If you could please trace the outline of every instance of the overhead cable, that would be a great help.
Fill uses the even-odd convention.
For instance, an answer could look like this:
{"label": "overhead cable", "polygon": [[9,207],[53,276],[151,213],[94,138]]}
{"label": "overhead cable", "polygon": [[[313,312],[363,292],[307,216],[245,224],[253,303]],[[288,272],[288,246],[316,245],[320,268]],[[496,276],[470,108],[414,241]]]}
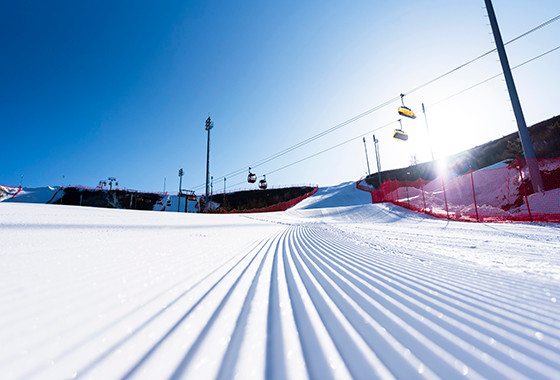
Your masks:
{"label": "overhead cable", "polygon": [[[254,168],[260,166],[286,154],[339,129],[356,121],[376,111],[381,109],[398,100],[400,100],[400,96],[396,96],[351,118],[344,121],[328,129],[267,157],[253,163],[247,166]],[[494,48],[426,82],[402,94],[408,95],[417,91],[455,72],[496,51],[498,49]],[[505,46],[540,29],[560,19],[560,15],[558,15],[504,43]],[[244,173],[247,169],[241,168],[216,178],[217,181]],[[195,190],[204,187],[204,183],[193,188]]]}
{"label": "overhead cable", "polygon": [[[503,76],[503,73],[499,73],[476,84],[462,90],[456,93],[438,101],[429,105],[429,107],[433,107],[452,98],[470,90],[483,84],[498,77]],[[560,49],[560,46],[558,46],[545,52],[539,55],[512,67],[512,70],[520,67],[538,59],[555,51]]]}
{"label": "overhead cable", "polygon": [[[277,172],[324,153],[355,140],[356,140],[376,131],[386,128],[393,124],[398,122],[398,119],[391,122],[355,137],[354,137],[343,142],[339,143],[321,151],[305,157],[276,169],[267,172],[267,175]],[[502,72],[489,78],[441,100],[430,105],[431,108],[467,91],[503,75]],[[512,70],[518,68],[560,49],[560,46],[558,46],[530,59],[512,67]],[[232,187],[241,185],[245,183],[244,181],[227,187]]]}

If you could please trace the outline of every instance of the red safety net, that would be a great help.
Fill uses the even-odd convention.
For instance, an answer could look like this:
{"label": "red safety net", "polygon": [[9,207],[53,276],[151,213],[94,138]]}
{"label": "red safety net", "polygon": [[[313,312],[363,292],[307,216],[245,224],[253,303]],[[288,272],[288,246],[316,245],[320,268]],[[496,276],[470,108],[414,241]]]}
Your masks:
{"label": "red safety net", "polygon": [[[358,181],[357,188],[371,193],[373,203],[390,202],[403,207],[435,216],[454,220],[482,222],[523,221],[560,222],[560,158],[531,160],[517,159],[506,167],[474,171],[455,177],[442,176],[431,181],[422,180],[410,181],[402,181],[392,180],[386,181],[377,189],[367,185],[364,181]],[[534,189],[531,172],[537,173],[537,168],[543,183],[542,189]]]}
{"label": "red safety net", "polygon": [[311,191],[303,195],[285,202],[278,203],[267,207],[262,208],[239,210],[232,210],[230,211],[220,210],[219,213],[256,213],[271,212],[284,211],[289,208],[294,206],[303,200],[313,195],[318,191],[318,186]]}

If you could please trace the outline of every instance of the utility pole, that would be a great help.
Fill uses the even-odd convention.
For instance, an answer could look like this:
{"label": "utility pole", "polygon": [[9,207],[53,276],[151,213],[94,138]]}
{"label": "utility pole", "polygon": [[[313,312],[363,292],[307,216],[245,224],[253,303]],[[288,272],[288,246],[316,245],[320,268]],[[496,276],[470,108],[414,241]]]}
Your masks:
{"label": "utility pole", "polygon": [[373,135],[374,146],[376,157],[376,158],[378,173],[379,187],[381,184],[381,170],[380,159],[379,148],[378,144],[379,140],[376,139],[375,135]]}
{"label": "utility pole", "polygon": [[178,173],[180,180],[178,196],[178,212],[180,212],[180,208],[182,193],[182,177],[184,174],[184,172],[182,168],[180,168]]}
{"label": "utility pole", "polygon": [[223,201],[224,206],[226,202],[226,177],[224,177],[224,186]]}
{"label": "utility pole", "polygon": [[210,189],[210,200],[212,200],[213,196],[213,176],[211,176]]}
{"label": "utility pole", "polygon": [[164,177],[164,185],[163,192],[165,195],[166,191],[166,177]]}
{"label": "utility pole", "polygon": [[370,175],[371,174],[370,169],[368,156],[367,149],[366,141],[365,137],[363,137],[363,141],[365,150],[366,160],[368,171],[368,175]]}
{"label": "utility pole", "polygon": [[532,182],[534,191],[545,191],[542,182],[535,154],[523,113],[505,49],[491,0],[484,0],[497,49],[510,98],[517,123],[521,143],[528,166],[530,175]]}
{"label": "utility pole", "polygon": [[208,133],[207,134],[207,156],[206,177],[206,183],[205,194],[207,205],[208,203],[209,186],[210,172],[209,164],[210,162],[210,131],[213,127],[214,126],[212,121],[210,117],[208,117],[205,123],[205,129]]}
{"label": "utility pole", "polygon": [[422,110],[424,115],[425,123],[426,128],[428,132],[428,136],[429,144],[431,155],[432,161],[436,160],[434,158],[434,157],[431,138],[430,132],[428,127],[428,123],[425,108],[424,103],[422,103]]}

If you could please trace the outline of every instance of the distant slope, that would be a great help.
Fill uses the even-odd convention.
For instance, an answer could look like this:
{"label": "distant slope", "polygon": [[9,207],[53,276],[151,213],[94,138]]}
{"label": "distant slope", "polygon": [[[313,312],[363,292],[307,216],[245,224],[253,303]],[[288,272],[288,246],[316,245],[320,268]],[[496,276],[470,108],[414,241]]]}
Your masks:
{"label": "distant slope", "polygon": [[354,206],[358,205],[371,204],[371,197],[369,193],[357,190],[354,182],[347,182],[339,185],[320,188],[319,189],[316,194],[304,200],[292,208],[290,210],[299,210],[325,208],[338,207]]}

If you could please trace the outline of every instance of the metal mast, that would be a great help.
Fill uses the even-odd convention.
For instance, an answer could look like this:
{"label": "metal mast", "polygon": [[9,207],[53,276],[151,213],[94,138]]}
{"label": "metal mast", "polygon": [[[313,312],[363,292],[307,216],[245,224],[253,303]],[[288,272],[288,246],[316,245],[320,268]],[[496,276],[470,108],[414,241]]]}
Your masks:
{"label": "metal mast", "polygon": [[433,151],[431,138],[430,131],[429,132],[427,117],[425,109],[424,103],[422,103],[422,110],[424,115],[425,121],[425,125],[428,132],[428,138],[430,149],[432,161],[434,161],[434,156]]}
{"label": "metal mast", "polygon": [[210,117],[208,117],[205,124],[205,129],[208,133],[207,134],[207,155],[206,176],[206,181],[205,196],[207,202],[208,200],[209,189],[210,175],[209,167],[210,159],[210,131],[213,127],[214,126],[212,121]]}
{"label": "metal mast", "polygon": [[542,180],[536,162],[536,158],[526,123],[524,117],[513,78],[505,49],[491,0],[485,0],[485,4],[496,45],[506,83],[513,109],[516,119],[520,138],[525,157],[528,161],[529,172],[535,191],[543,189]]}
{"label": "metal mast", "polygon": [[178,197],[178,212],[180,212],[180,208],[182,193],[182,189],[181,191],[182,185],[182,178],[184,174],[184,170],[182,168],[180,169],[179,170],[178,175],[180,179]]}
{"label": "metal mast", "polygon": [[368,171],[368,175],[371,175],[369,162],[368,155],[366,141],[365,137],[363,137],[363,141],[365,150],[366,159]]}
{"label": "metal mast", "polygon": [[223,201],[223,202],[225,206],[226,198],[226,177],[224,177],[224,186]]}
{"label": "metal mast", "polygon": [[376,139],[375,135],[373,135],[374,146],[375,150],[377,166],[378,170],[378,174],[379,186],[381,185],[381,167],[380,162],[379,145],[378,147],[379,140]]}

